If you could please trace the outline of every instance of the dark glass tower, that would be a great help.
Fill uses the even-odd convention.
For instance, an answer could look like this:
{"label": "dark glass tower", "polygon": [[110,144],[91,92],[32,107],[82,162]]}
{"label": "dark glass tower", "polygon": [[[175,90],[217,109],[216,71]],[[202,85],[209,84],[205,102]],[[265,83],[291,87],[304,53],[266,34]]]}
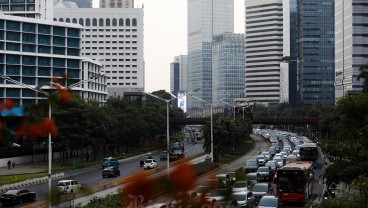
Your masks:
{"label": "dark glass tower", "polygon": [[299,55],[298,79],[299,83],[299,105],[310,105],[319,102],[323,103],[325,105],[334,105],[334,61],[335,57],[334,52],[334,0],[326,0],[322,1],[318,0],[304,0],[298,1],[299,19],[298,51]]}

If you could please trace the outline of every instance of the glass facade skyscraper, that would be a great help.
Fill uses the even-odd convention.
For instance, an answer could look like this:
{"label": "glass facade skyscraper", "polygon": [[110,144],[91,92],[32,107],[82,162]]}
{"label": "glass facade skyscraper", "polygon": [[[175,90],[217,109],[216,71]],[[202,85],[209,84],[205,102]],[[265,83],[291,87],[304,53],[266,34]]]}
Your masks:
{"label": "glass facade skyscraper", "polygon": [[304,0],[299,2],[298,8],[299,12],[299,35],[298,39],[299,55],[299,67],[300,105],[310,105],[319,102],[323,103],[325,105],[330,105],[334,104],[334,62],[335,58],[334,31],[334,0],[326,0],[322,1],[318,0]]}
{"label": "glass facade skyscraper", "polygon": [[[195,95],[209,103],[213,103],[212,92],[212,52],[213,36],[215,36],[227,32],[233,33],[234,29],[234,0],[188,0],[188,7],[187,11],[188,23],[188,91],[191,91],[200,87],[201,90]],[[188,104],[189,108],[194,107],[201,107],[203,103],[195,99],[189,99]]]}
{"label": "glass facade skyscraper", "polygon": [[[215,102],[218,99],[224,99],[223,101],[229,104],[234,105],[233,99],[243,97],[245,86],[245,45],[244,47],[245,35],[243,34],[226,33],[214,37],[213,52],[213,62],[212,66],[213,76],[213,94],[212,96]],[[215,104],[224,106],[224,103],[219,103]]]}

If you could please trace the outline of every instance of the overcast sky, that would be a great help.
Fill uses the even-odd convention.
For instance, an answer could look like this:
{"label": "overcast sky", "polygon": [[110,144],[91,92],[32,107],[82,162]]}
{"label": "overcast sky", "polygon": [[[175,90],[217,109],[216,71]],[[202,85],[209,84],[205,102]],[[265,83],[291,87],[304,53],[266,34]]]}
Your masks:
{"label": "overcast sky", "polygon": [[[141,8],[144,3],[144,49],[145,71],[145,91],[151,92],[163,89],[169,92],[170,86],[170,63],[174,61],[174,56],[187,54],[187,0],[135,0],[135,7]],[[244,0],[234,0],[235,14],[235,33],[244,33]],[[93,7],[99,7],[99,0],[93,0]]]}

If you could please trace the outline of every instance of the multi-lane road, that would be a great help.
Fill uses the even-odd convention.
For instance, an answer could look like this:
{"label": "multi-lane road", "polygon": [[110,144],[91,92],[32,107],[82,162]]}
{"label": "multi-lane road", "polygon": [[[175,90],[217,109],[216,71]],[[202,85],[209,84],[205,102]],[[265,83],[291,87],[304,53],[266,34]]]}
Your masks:
{"label": "multi-lane road", "polygon": [[[117,178],[102,178],[101,173],[101,169],[99,166],[80,170],[67,172],[64,179],[70,179],[75,180],[79,182],[88,187],[92,187],[104,184],[110,182],[119,178],[125,178],[130,176],[137,172],[142,170],[139,164],[139,158],[133,159],[135,160],[129,159],[122,160],[120,166],[121,176]],[[270,145],[265,139],[261,137],[256,135],[252,135],[255,144],[253,149],[243,156],[235,161],[229,164],[224,164],[218,172],[219,173],[223,173],[236,170],[243,166],[246,160],[255,158],[258,154],[258,150],[266,151]],[[37,192],[37,201],[41,201],[46,200],[48,191],[47,183],[26,187],[31,191]],[[321,167],[324,163],[322,159],[319,159],[319,165],[320,165],[318,170],[316,170],[315,177],[314,191],[315,195],[314,199],[318,199],[322,194],[324,185],[319,183],[318,177],[321,173]],[[194,145],[191,143],[185,144],[185,154],[187,157],[198,154],[203,152],[203,144],[204,143],[200,142]],[[159,162],[159,166],[163,166],[166,167],[167,161],[159,161],[159,152],[152,154],[153,158]],[[168,198],[163,196],[152,201],[155,202],[161,202],[168,203]],[[207,178],[203,177],[197,180],[197,184],[203,183]],[[58,180],[54,180],[51,186],[55,186]],[[165,169],[160,172],[166,171]]]}
{"label": "multi-lane road", "polygon": [[[121,173],[120,177],[110,178],[102,178],[102,170],[100,166],[74,171],[66,172],[65,177],[61,180],[75,180],[80,183],[88,187],[92,187],[104,184],[120,178],[124,178],[132,175],[138,172],[143,170],[143,167],[140,167],[139,158],[133,160],[128,158],[122,160],[119,168]],[[48,183],[44,183],[27,187],[28,190],[33,191],[37,194],[36,202],[42,201],[47,199],[48,187]],[[203,148],[203,142],[199,142],[194,145],[191,143],[185,144],[184,149],[184,153],[186,157],[198,154],[204,151]],[[159,152],[154,152],[156,153],[152,153],[152,157],[157,160],[159,166],[165,166],[166,168],[167,161],[160,161],[159,156]],[[52,181],[52,186],[56,186],[57,181],[62,179]]]}

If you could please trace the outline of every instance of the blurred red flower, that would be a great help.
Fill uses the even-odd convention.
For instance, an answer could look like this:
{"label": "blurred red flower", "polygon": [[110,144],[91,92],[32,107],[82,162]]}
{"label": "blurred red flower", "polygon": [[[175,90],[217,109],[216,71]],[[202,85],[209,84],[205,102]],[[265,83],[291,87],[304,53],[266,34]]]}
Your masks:
{"label": "blurred red flower", "polygon": [[125,187],[123,192],[123,196],[126,201],[127,199],[127,204],[131,203],[130,202],[138,199],[141,200],[139,203],[142,203],[149,200],[154,192],[154,188],[155,182],[153,179],[147,178],[145,173],[143,172],[139,172],[141,173],[134,174],[132,178],[132,182],[128,183]]}
{"label": "blurred red flower", "polygon": [[169,178],[175,189],[177,189],[178,192],[185,191],[189,190],[193,188],[195,184],[196,174],[195,176],[195,171],[192,165],[187,162],[185,162],[181,164],[171,173]]}
{"label": "blurred red flower", "polygon": [[5,99],[4,102],[4,107],[9,110],[13,109],[15,106],[15,102],[13,100],[9,99]]}

